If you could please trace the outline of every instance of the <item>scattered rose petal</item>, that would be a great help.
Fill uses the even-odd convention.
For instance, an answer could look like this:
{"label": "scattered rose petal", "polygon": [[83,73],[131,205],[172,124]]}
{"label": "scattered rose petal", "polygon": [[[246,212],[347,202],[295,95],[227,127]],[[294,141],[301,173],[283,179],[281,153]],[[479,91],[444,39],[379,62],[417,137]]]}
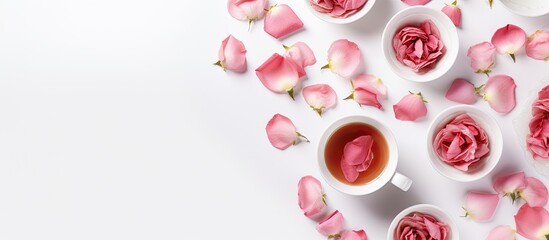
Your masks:
{"label": "scattered rose petal", "polygon": [[549,61],[549,31],[545,30],[538,30],[528,37],[525,49],[526,49],[526,55],[534,59]]}
{"label": "scattered rose petal", "polygon": [[422,92],[415,94],[410,92],[410,93],[402,98],[397,104],[393,105],[393,109],[395,114],[396,119],[404,121],[414,121],[419,118],[424,117],[427,113],[427,109],[425,105],[425,101],[421,93]]}
{"label": "scattered rose petal", "polygon": [[328,51],[328,64],[322,67],[322,70],[328,68],[334,73],[346,79],[350,79],[356,74],[359,69],[362,62],[362,58],[360,50],[357,44],[351,41],[344,39],[340,39],[333,42],[330,47]]}
{"label": "scattered rose petal", "polygon": [[543,207],[547,204],[548,200],[548,190],[544,183],[538,179],[533,177],[526,177],[527,186],[519,193],[520,197],[528,203],[532,207]]}
{"label": "scattered rose petal", "polygon": [[293,60],[297,67],[299,76],[300,78],[306,75],[304,68],[308,66],[312,65],[316,63],[316,59],[313,52],[308,45],[302,42],[298,42],[291,46],[284,46],[286,51],[284,55],[285,58]]}
{"label": "scattered rose petal", "polygon": [[492,43],[500,54],[509,54],[512,58],[514,62],[516,62],[515,53],[523,47],[527,39],[525,31],[519,27],[511,24],[507,24],[507,25],[497,30],[494,34],[491,40]]}
{"label": "scattered rose petal", "polygon": [[271,144],[276,148],[283,150],[289,147],[289,146],[297,144],[299,141],[299,137],[304,138],[308,143],[308,140],[296,130],[296,128],[291,120],[285,116],[280,114],[275,114],[269,121],[266,126],[266,130],[268,138]]}
{"label": "scattered rose petal", "polygon": [[355,230],[351,231],[344,231],[342,232],[340,238],[337,240],[368,240],[367,236],[364,230]]}
{"label": "scattered rose petal", "polygon": [[494,66],[495,58],[494,54],[496,49],[492,43],[486,42],[482,42],[471,46],[468,50],[467,55],[471,60],[471,68],[477,73],[483,73],[487,75],[491,72],[491,68]]}
{"label": "scattered rose petal", "polygon": [[250,23],[263,17],[265,13],[265,9],[267,8],[268,0],[228,0],[227,5],[228,10],[230,15],[236,19],[243,21],[247,21]]}
{"label": "scattered rose petal", "polygon": [[491,230],[491,231],[486,239],[487,240],[515,240],[516,238],[516,231],[511,227],[507,225],[500,225]]}
{"label": "scattered rose petal", "polygon": [[446,5],[442,8],[442,12],[448,16],[457,28],[458,26],[459,28],[461,21],[461,10],[457,5],[457,0],[454,0],[451,5]]}
{"label": "scattered rose petal", "polygon": [[259,67],[255,70],[258,77],[264,86],[268,89],[274,92],[279,93],[287,92],[294,100],[294,88],[298,82],[299,78],[298,70],[296,65],[293,61],[286,58],[276,53],[268,59]]}
{"label": "scattered rose petal", "polygon": [[432,0],[400,0],[403,2],[409,5],[424,5]]}
{"label": "scattered rose petal", "polygon": [[492,194],[488,193],[472,192],[468,192],[466,197],[464,209],[466,213],[465,212],[465,217],[467,217],[474,221],[481,222],[487,221],[491,219],[494,213],[499,202],[499,197],[497,193]]}
{"label": "scattered rose petal", "polygon": [[373,155],[372,148],[374,142],[372,137],[369,135],[363,135],[365,136],[360,136],[349,142],[345,144],[342,158],[341,163],[342,171],[346,180],[350,182],[355,182],[358,177],[360,172],[366,171],[370,165],[373,159]]}
{"label": "scattered rose petal", "polygon": [[218,53],[219,60],[214,64],[224,69],[225,70],[229,70],[241,73],[241,72],[245,72],[247,67],[246,62],[246,50],[244,44],[239,40],[235,38],[231,35],[224,39]]}
{"label": "scattered rose petal", "polygon": [[387,89],[380,78],[370,74],[360,74],[354,79],[353,83],[356,89],[357,88],[361,88],[373,93],[377,96],[379,97],[383,97],[383,98],[387,96]]}
{"label": "scattered rose petal", "polygon": [[298,183],[298,203],[305,216],[311,217],[321,212],[324,208],[326,204],[325,199],[326,196],[323,192],[322,187],[320,181],[312,176],[308,175],[301,178]]}
{"label": "scattered rose petal", "polygon": [[337,96],[335,92],[329,85],[325,84],[314,84],[316,85],[311,85],[303,88],[303,96],[308,105],[321,116],[324,110],[331,108],[336,104],[337,100]]}
{"label": "scattered rose petal", "polygon": [[511,174],[500,176],[495,178],[493,183],[493,187],[495,191],[503,196],[508,196],[512,198],[513,202],[517,200],[520,196],[519,197],[519,192],[526,188],[527,184],[526,177],[524,172],[519,172]]}
{"label": "scattered rose petal", "polygon": [[549,212],[545,208],[539,207],[532,207],[527,204],[523,204],[515,216],[515,221],[518,234],[530,240],[542,240],[549,239]]}
{"label": "scattered rose petal", "polygon": [[476,90],[473,84],[464,79],[455,79],[450,87],[447,92],[445,96],[447,99],[456,102],[466,104],[472,104],[476,102],[477,97]]}
{"label": "scattered rose petal", "polygon": [[325,236],[332,238],[340,236],[340,232],[341,232],[344,219],[342,214],[338,211],[337,210],[319,222],[316,228],[318,232]]}
{"label": "scattered rose petal", "polygon": [[270,7],[265,16],[264,23],[264,30],[270,35],[278,39],[289,35],[303,28],[303,23],[295,13],[288,5],[284,4],[279,4]]}
{"label": "scattered rose petal", "polygon": [[500,113],[506,114],[513,110],[516,104],[515,97],[515,91],[516,85],[514,79],[506,75],[501,74],[499,75],[491,76],[487,81],[487,82],[483,89],[484,93],[482,98],[487,101],[491,108]]}

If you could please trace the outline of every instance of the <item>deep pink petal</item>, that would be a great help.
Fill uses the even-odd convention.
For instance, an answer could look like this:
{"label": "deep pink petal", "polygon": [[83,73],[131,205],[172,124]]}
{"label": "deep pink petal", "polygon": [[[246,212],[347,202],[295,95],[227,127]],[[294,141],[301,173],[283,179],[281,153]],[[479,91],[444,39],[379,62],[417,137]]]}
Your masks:
{"label": "deep pink petal", "polygon": [[316,85],[311,85],[303,88],[302,92],[305,100],[310,107],[317,111],[320,111],[319,114],[325,109],[331,108],[336,105],[337,100],[337,96],[335,92],[329,85],[325,84],[314,84]]}
{"label": "deep pink petal", "polygon": [[239,20],[247,20],[247,21],[259,19],[263,17],[265,13],[265,9],[267,8],[268,0],[228,0],[227,5],[228,10],[231,16]]}
{"label": "deep pink petal", "polygon": [[367,237],[364,231],[365,230],[361,230],[355,231],[357,230],[352,231],[349,230],[341,232],[341,235],[339,239],[337,240],[367,240]]}
{"label": "deep pink petal", "polygon": [[322,13],[328,13],[332,11],[334,7],[334,5],[333,0],[309,0],[310,6],[317,11],[321,12]]}
{"label": "deep pink petal", "polygon": [[360,240],[368,240],[368,239],[367,235],[365,231],[361,229],[362,230],[353,230],[353,232],[354,232],[360,236]]}
{"label": "deep pink petal", "polygon": [[288,5],[284,4],[280,4],[274,6],[266,13],[264,21],[264,30],[270,35],[278,39],[279,38],[285,37],[303,28],[303,23],[295,13]]}
{"label": "deep pink petal", "polygon": [[455,79],[450,87],[447,92],[445,96],[447,99],[456,102],[466,104],[472,104],[476,102],[477,96],[475,92],[475,88],[473,84],[464,79]]}
{"label": "deep pink petal", "polygon": [[527,56],[528,56],[534,59],[549,61],[549,30],[538,30],[530,36],[529,36],[525,47]]}
{"label": "deep pink petal", "polygon": [[493,183],[493,187],[496,192],[502,195],[506,195],[520,191],[521,191],[526,188],[527,184],[525,173],[521,171],[522,172],[517,172],[512,174],[500,176],[495,178]]}
{"label": "deep pink petal", "polygon": [[548,200],[548,190],[544,183],[538,179],[533,177],[526,177],[527,185],[520,193],[520,197],[528,203],[532,207],[543,207],[547,204]]}
{"label": "deep pink petal", "polygon": [[414,121],[426,115],[427,113],[427,109],[424,101],[422,96],[418,94],[412,94],[410,93],[402,98],[397,104],[393,105],[393,108],[396,118],[403,121]]}
{"label": "deep pink petal", "polygon": [[492,43],[500,54],[514,54],[523,47],[526,41],[526,34],[524,30],[517,26],[511,24],[507,24],[507,25],[497,30],[492,37],[491,41]]}
{"label": "deep pink petal", "polygon": [[484,88],[484,98],[489,104],[491,108],[500,113],[508,113],[513,110],[516,104],[515,95],[515,91],[516,85],[514,79],[506,75],[501,74],[492,76],[488,79]]}
{"label": "deep pink petal", "polygon": [[360,50],[357,44],[353,42],[346,39],[340,39],[333,42],[328,51],[328,62],[330,70],[334,73],[344,78],[349,79],[355,75],[359,69],[362,62],[362,58]]}
{"label": "deep pink petal", "polygon": [[295,64],[290,63],[289,60],[276,53],[268,59],[259,67],[255,70],[258,77],[264,86],[268,89],[274,92],[278,93],[282,93],[287,92],[293,89],[298,82],[299,78],[298,71],[296,68]]}
{"label": "deep pink petal", "polygon": [[494,64],[495,58],[494,54],[496,49],[491,43],[487,42],[482,42],[471,46],[468,50],[467,55],[471,61],[471,68],[477,73],[489,73]]}
{"label": "deep pink petal", "polygon": [[515,240],[516,238],[516,234],[515,230],[511,227],[507,225],[500,225],[491,230],[491,231],[486,239],[487,240]]}
{"label": "deep pink petal", "polygon": [[466,210],[467,216],[471,219],[475,221],[482,222],[487,221],[491,219],[495,211],[500,199],[497,193],[491,194],[493,193],[489,193],[471,192],[471,191],[467,193],[464,209]]}
{"label": "deep pink petal", "polygon": [[446,14],[451,20],[454,24],[455,26],[459,27],[461,22],[461,9],[458,7],[454,5],[450,4],[451,5],[447,5],[442,8],[442,12]]}
{"label": "deep pink petal", "polygon": [[373,138],[369,135],[364,135],[356,138],[350,142],[346,143],[344,147],[343,156],[342,162],[343,161],[350,165],[359,165],[365,162],[370,162],[371,158],[373,142]]}
{"label": "deep pink petal", "polygon": [[357,171],[357,166],[348,164],[346,161],[340,161],[340,165],[345,178],[348,182],[355,182],[359,175],[359,171]]}
{"label": "deep pink petal", "polygon": [[366,105],[375,107],[379,109],[382,107],[377,98],[377,95],[365,89],[361,88],[355,88],[353,95],[355,101],[358,103],[362,105]]}
{"label": "deep pink petal", "polygon": [[534,240],[541,239],[546,239],[546,236],[549,235],[549,213],[545,208],[541,207],[532,207],[527,204],[523,204],[515,216],[515,221],[518,234],[528,239]]}
{"label": "deep pink petal", "polygon": [[275,147],[279,149],[283,150],[296,143],[298,136],[296,132],[296,128],[290,119],[280,114],[275,114],[269,121],[266,126],[266,130],[268,138],[271,144]]}
{"label": "deep pink petal", "polygon": [[353,83],[355,88],[362,88],[374,94],[379,97],[386,97],[387,95],[387,87],[385,86],[380,78],[370,74],[360,74],[354,79]]}
{"label": "deep pink petal", "polygon": [[298,202],[299,206],[304,213],[304,215],[310,217],[322,211],[325,206],[324,200],[324,195],[320,181],[313,177],[309,175],[301,178],[298,183]]}
{"label": "deep pink petal", "polygon": [[231,70],[237,72],[245,72],[247,67],[246,62],[246,50],[244,44],[239,40],[235,38],[230,34],[227,38],[222,41],[222,45],[219,51],[219,60],[222,66],[227,70]]}
{"label": "deep pink petal", "polygon": [[318,232],[322,234],[323,235],[328,236],[338,234],[341,232],[342,227],[344,219],[342,214],[337,211],[337,210],[319,222],[316,228]]}
{"label": "deep pink petal", "polygon": [[403,2],[409,5],[424,5],[432,0],[400,0]]}
{"label": "deep pink petal", "polygon": [[293,45],[287,48],[284,57],[292,60],[297,66],[299,70],[299,77],[306,75],[304,68],[308,66],[312,65],[316,63],[316,59],[313,52],[308,45],[302,42],[298,42]]}

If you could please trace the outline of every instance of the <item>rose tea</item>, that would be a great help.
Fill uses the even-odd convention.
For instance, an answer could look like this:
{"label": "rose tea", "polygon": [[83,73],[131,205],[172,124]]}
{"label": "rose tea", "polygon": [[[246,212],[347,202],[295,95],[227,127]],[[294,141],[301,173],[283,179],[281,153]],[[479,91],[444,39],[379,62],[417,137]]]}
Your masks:
{"label": "rose tea", "polygon": [[[351,185],[362,185],[370,182],[380,176],[387,165],[389,157],[389,147],[385,138],[379,130],[368,124],[357,122],[344,125],[339,128],[328,138],[324,152],[324,156],[327,167],[331,174],[340,182]],[[360,172],[358,178],[353,182],[347,181],[341,168],[341,162],[346,144],[361,136],[365,136],[366,135],[371,136],[374,142],[372,148],[373,158],[369,166],[366,171]]]}

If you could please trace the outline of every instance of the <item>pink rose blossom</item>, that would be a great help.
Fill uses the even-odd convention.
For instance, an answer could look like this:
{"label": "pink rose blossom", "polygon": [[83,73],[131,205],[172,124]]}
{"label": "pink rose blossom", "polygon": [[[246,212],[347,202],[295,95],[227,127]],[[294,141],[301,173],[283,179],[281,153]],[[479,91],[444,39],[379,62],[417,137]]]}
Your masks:
{"label": "pink rose blossom", "polygon": [[275,53],[268,59],[259,67],[255,70],[258,77],[264,86],[268,89],[276,93],[280,93],[287,92],[293,100],[294,98],[294,88],[297,84],[299,79],[299,70],[296,64],[291,60],[280,55]]}
{"label": "pink rose blossom", "polygon": [[521,49],[524,45],[527,39],[525,31],[519,27],[511,24],[507,24],[507,25],[497,30],[494,34],[491,40],[492,43],[500,54],[509,54],[515,63],[516,62],[515,53]]}
{"label": "pink rose blossom", "polygon": [[278,39],[285,37],[303,28],[303,23],[295,13],[288,5],[284,4],[279,4],[271,7],[266,14],[264,20],[264,31],[270,35]]}
{"label": "pink rose blossom", "polygon": [[481,162],[479,161],[490,152],[489,143],[489,139],[485,131],[467,114],[464,113],[457,116],[453,119],[437,133],[433,143],[433,147],[437,155],[442,161],[459,170],[466,172],[470,170],[469,168]]}
{"label": "pink rose blossom", "polygon": [[290,146],[298,143],[300,137],[304,138],[308,143],[308,140],[301,134],[297,131],[295,126],[291,120],[285,116],[280,114],[275,114],[269,121],[266,126],[266,132],[269,140],[272,145],[276,148],[283,150]]}
{"label": "pink rose blossom", "polygon": [[538,179],[533,177],[526,177],[527,185],[520,193],[519,191],[520,198],[524,200],[528,204],[533,207],[543,207],[547,204],[548,200],[548,190],[544,183]]}
{"label": "pink rose blossom", "polygon": [[300,209],[304,212],[304,216],[311,217],[321,212],[324,208],[326,204],[325,199],[326,196],[323,192],[322,187],[320,181],[313,177],[309,175],[301,178],[298,183],[298,202]]}
{"label": "pink rose blossom", "polygon": [[335,92],[329,85],[325,84],[314,84],[316,85],[311,85],[303,88],[302,93],[303,91],[303,96],[308,105],[321,116],[324,110],[331,108],[336,104],[337,100],[337,96]]}
{"label": "pink rose blossom", "polygon": [[489,106],[497,112],[505,114],[513,110],[516,104],[515,97],[515,91],[516,85],[514,79],[506,75],[501,74],[499,75],[491,76],[487,81],[483,89],[483,99],[488,102]]}
{"label": "pink rose blossom", "polygon": [[332,213],[319,222],[316,228],[318,232],[325,236],[327,236],[330,238],[338,238],[342,229],[343,222],[344,220],[343,215],[337,210]]}
{"label": "pink rose blossom", "polygon": [[538,97],[534,102],[532,106],[532,117],[529,124],[529,128],[530,132],[527,137],[527,147],[534,159],[539,160],[549,160],[549,91],[549,86],[547,86],[538,92]]}
{"label": "pink rose blossom", "polygon": [[367,0],[308,0],[312,8],[319,12],[328,14],[332,17],[337,18],[345,18],[350,16],[354,14],[360,10],[366,4]]}
{"label": "pink rose blossom", "polygon": [[381,80],[381,79],[369,74],[361,74],[355,78],[355,81],[351,80],[352,92],[345,100],[352,99],[356,101],[360,105],[366,105],[373,106],[377,108],[381,108],[382,107],[378,100],[378,97],[383,97],[384,99],[387,95],[387,89]]}
{"label": "pink rose blossom", "polygon": [[353,77],[361,67],[362,60],[362,56],[359,48],[357,44],[351,41],[344,39],[340,39],[333,42],[330,47],[328,51],[328,63],[320,69],[330,69],[334,73],[346,79],[349,79]]}
{"label": "pink rose blossom", "polygon": [[467,217],[474,221],[483,222],[490,220],[495,212],[495,211],[500,199],[497,193],[492,194],[492,193],[467,192],[464,208],[465,212],[465,217]]}
{"label": "pink rose blossom", "polygon": [[368,240],[367,236],[364,230],[355,230],[351,231],[344,231],[342,232],[340,238],[337,240]]}
{"label": "pink rose blossom", "polygon": [[518,234],[530,240],[542,240],[549,239],[549,212],[545,208],[541,207],[532,207],[527,204],[523,204],[515,216],[515,221]]}
{"label": "pink rose blossom", "polygon": [[398,224],[395,230],[395,239],[404,240],[425,240],[429,239],[446,240],[448,239],[450,229],[446,223],[440,221],[434,217],[430,215],[419,212],[413,212],[401,219]]}
{"label": "pink rose blossom", "polygon": [[360,173],[367,170],[373,159],[373,155],[372,148],[374,141],[370,135],[365,135],[356,138],[350,142],[346,143],[344,147],[343,155],[341,161],[341,166],[345,179],[350,182],[354,182],[358,177]]}
{"label": "pink rose blossom", "polygon": [[511,227],[507,225],[500,225],[491,230],[491,231],[486,239],[487,240],[516,240],[516,231]]}
{"label": "pink rose blossom", "polygon": [[549,61],[549,31],[545,30],[538,30],[528,37],[525,49],[526,49],[526,55],[534,59]]}
{"label": "pink rose blossom", "polygon": [[409,5],[424,5],[432,0],[400,0],[403,2]]}
{"label": "pink rose blossom", "polygon": [[419,118],[424,117],[427,113],[427,109],[425,105],[425,101],[421,93],[422,92],[416,93],[411,93],[411,92],[402,98],[397,104],[393,105],[393,109],[395,114],[396,119],[404,121],[414,121]]}
{"label": "pink rose blossom", "polygon": [[243,21],[247,21],[251,24],[254,21],[260,19],[264,16],[266,7],[267,9],[268,0],[228,0],[227,5],[228,10],[231,16],[239,20]]}
{"label": "pink rose blossom", "polygon": [[461,10],[458,6],[457,8],[457,0],[454,0],[451,5],[446,5],[442,8],[442,12],[447,15],[457,28],[458,26],[459,28],[461,21]]}
{"label": "pink rose blossom", "polygon": [[447,99],[456,102],[466,104],[472,104],[476,102],[477,98],[476,88],[475,88],[473,84],[464,79],[455,79],[450,87],[447,92],[445,96]]}
{"label": "pink rose blossom", "polygon": [[411,69],[415,72],[419,73],[423,73],[427,72],[435,67],[437,63],[443,56],[446,51],[444,44],[440,39],[439,31],[434,23],[430,20],[426,20],[418,26],[407,26],[398,31],[393,38],[393,47],[397,60]]}
{"label": "pink rose blossom", "polygon": [[491,68],[494,66],[495,58],[494,54],[496,49],[491,43],[487,42],[482,42],[471,46],[468,50],[467,55],[471,60],[471,68],[477,73],[483,73],[487,75],[491,72]]}
{"label": "pink rose blossom", "polygon": [[298,70],[298,73],[300,78],[306,75],[305,67],[310,66],[316,63],[316,59],[314,54],[312,50],[310,49],[308,45],[302,42],[297,42],[291,46],[287,46],[283,45],[285,51],[284,58],[293,60],[291,62],[295,64]]}
{"label": "pink rose blossom", "polygon": [[246,62],[246,50],[244,44],[239,40],[235,38],[231,35],[224,39],[218,53],[219,60],[213,64],[220,67],[224,70],[229,70],[241,73],[246,71],[247,67]]}

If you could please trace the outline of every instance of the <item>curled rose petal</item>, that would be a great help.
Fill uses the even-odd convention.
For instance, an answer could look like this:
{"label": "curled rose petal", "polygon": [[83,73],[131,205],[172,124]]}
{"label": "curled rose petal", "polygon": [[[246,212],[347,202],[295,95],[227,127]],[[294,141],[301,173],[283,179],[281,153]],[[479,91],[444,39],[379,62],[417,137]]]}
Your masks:
{"label": "curled rose petal", "polygon": [[527,38],[524,30],[517,26],[511,24],[507,24],[507,25],[497,30],[492,37],[491,41],[492,43],[500,54],[509,54],[512,58],[514,62],[516,61],[515,57],[515,53],[524,46]]}
{"label": "curled rose petal", "polygon": [[284,4],[279,4],[270,7],[265,16],[264,21],[264,31],[270,35],[278,39],[289,35],[303,28],[303,23],[295,13],[288,5]]}
{"label": "curled rose petal", "polygon": [[417,73],[424,73],[429,71],[434,68],[440,59],[442,58],[446,51],[444,44],[440,39],[440,33],[435,24],[430,20],[425,20],[417,26],[413,25],[405,26],[396,33],[393,38],[393,49],[395,52],[396,57],[399,62],[408,67],[413,71]]}
{"label": "curled rose petal", "polygon": [[286,51],[284,55],[285,58],[293,60],[297,67],[300,78],[306,75],[304,68],[308,66],[312,65],[316,63],[316,59],[313,52],[308,45],[302,42],[298,42],[291,46],[284,46]]}
{"label": "curled rose petal", "polygon": [[519,194],[521,198],[527,202],[531,207],[542,207],[546,205],[548,200],[548,190],[544,183],[538,179],[533,177],[526,177],[527,186]]}
{"label": "curled rose petal", "polygon": [[491,43],[487,42],[482,42],[471,46],[468,50],[467,55],[471,60],[471,68],[477,73],[483,73],[487,75],[491,72],[491,68],[494,66],[495,58],[494,54],[496,49]]}
{"label": "curled rose petal", "polygon": [[308,0],[312,8],[319,12],[328,14],[330,16],[336,18],[345,18],[350,16],[357,12],[366,4],[367,0]]}
{"label": "curled rose petal", "polygon": [[283,150],[289,147],[289,146],[297,144],[299,141],[299,137],[303,137],[307,141],[308,141],[305,137],[298,132],[295,127],[291,120],[285,116],[280,114],[275,114],[269,121],[266,126],[266,130],[268,138],[271,144],[276,148]]}
{"label": "curled rose petal", "polygon": [[314,110],[321,116],[324,110],[331,108],[336,104],[337,100],[337,96],[335,92],[329,85],[325,84],[314,84],[316,85],[311,85],[303,88],[302,93],[303,91],[303,96],[305,100],[313,110]]}
{"label": "curled rose petal", "polygon": [[432,0],[400,0],[403,2],[409,5],[424,5]]}
{"label": "curled rose petal", "polygon": [[465,212],[465,217],[469,217],[472,221],[482,222],[487,221],[491,219],[494,213],[499,202],[499,197],[497,193],[493,194],[489,193],[471,192],[471,191],[467,193],[464,208]]}
{"label": "curled rose petal", "polygon": [[367,236],[364,230],[355,230],[351,231],[344,231],[342,232],[340,238],[337,240],[368,240]]}
{"label": "curled rose petal", "polygon": [[549,31],[545,30],[538,30],[528,37],[525,49],[528,56],[534,59],[549,61]]}
{"label": "curled rose petal", "polygon": [[516,201],[519,197],[518,193],[526,188],[527,184],[526,177],[524,172],[517,172],[512,174],[500,176],[495,178],[493,183],[493,187],[495,191],[503,196],[507,196],[511,197],[513,201]]}
{"label": "curled rose petal", "polygon": [[442,8],[442,12],[448,16],[457,28],[458,26],[459,28],[461,21],[461,10],[458,6],[457,8],[457,0],[454,0],[451,5],[446,5]]}
{"label": "curled rose petal", "polygon": [[473,84],[464,79],[455,79],[450,87],[447,92],[445,96],[447,99],[456,102],[466,104],[472,104],[476,102],[477,97],[476,90]]}
{"label": "curled rose petal", "polygon": [[402,98],[397,104],[393,105],[393,109],[395,114],[396,119],[404,121],[414,121],[419,118],[424,117],[427,113],[427,109],[425,105],[425,101],[421,93],[413,94],[415,93],[410,93]]}
{"label": "curled rose petal", "polygon": [[486,240],[515,240],[516,238],[516,231],[511,227],[507,225],[500,225],[491,230]]}
{"label": "curled rose petal", "polygon": [[381,97],[386,97],[387,95],[387,87],[385,86],[380,78],[370,74],[360,74],[354,79],[353,83],[355,88],[361,88],[375,94],[376,96]]}
{"label": "curled rose petal", "polygon": [[218,53],[219,60],[214,64],[226,70],[230,70],[241,73],[241,72],[245,72],[247,67],[246,62],[246,50],[244,44],[239,40],[235,38],[230,34],[226,39],[224,39]]}
{"label": "curled rose petal", "polygon": [[326,205],[325,200],[326,195],[323,192],[321,184],[317,179],[312,176],[308,175],[301,178],[298,183],[298,203],[305,216],[310,217],[315,215],[322,211]]}
{"label": "curled rose petal", "polygon": [[354,182],[358,177],[360,172],[366,171],[369,167],[373,159],[373,155],[372,148],[374,142],[372,137],[369,135],[364,135],[356,138],[350,142],[346,143],[344,147],[343,155],[341,161],[341,165],[342,171],[346,180],[350,182]]}
{"label": "curled rose petal", "polygon": [[399,221],[395,230],[395,239],[402,240],[430,240],[434,239],[441,240],[448,240],[449,226],[445,223],[440,221],[431,215],[420,212],[412,212],[404,217]]}
{"label": "curled rose petal", "polygon": [[527,136],[527,147],[532,156],[536,160],[545,160],[549,159],[549,86],[547,86],[538,92],[538,97],[532,105],[532,117],[529,124],[529,133]]}
{"label": "curled rose petal", "polygon": [[333,42],[330,47],[328,51],[328,64],[322,67],[322,70],[328,68],[334,73],[344,78],[349,79],[353,77],[359,69],[362,62],[362,56],[359,48],[357,44],[351,41],[344,39],[340,39]]}
{"label": "curled rose petal", "polygon": [[298,70],[295,64],[290,60],[276,53],[268,59],[259,67],[255,70],[258,77],[264,86],[268,89],[274,92],[279,93],[287,92],[293,100],[294,96],[293,90],[299,79],[299,75]]}
{"label": "curled rose petal", "polygon": [[316,226],[317,231],[323,235],[330,237],[330,236],[333,238],[339,236],[341,231],[344,219],[342,214],[338,211],[336,210],[318,223],[317,228]]}
{"label": "curled rose petal", "polygon": [[227,5],[228,10],[231,16],[239,20],[252,22],[263,17],[265,13],[265,9],[267,8],[268,0],[228,0]]}
{"label": "curled rose petal", "polygon": [[350,95],[343,100],[353,99],[360,105],[366,105],[375,107],[380,109],[382,106],[378,100],[378,95],[386,96],[386,89],[380,79],[379,80],[371,75],[364,75],[364,74],[357,77],[355,81],[351,80],[352,91]]}
{"label": "curled rose petal", "polygon": [[515,216],[515,221],[518,234],[530,240],[542,240],[549,239],[549,212],[545,208],[541,207],[532,207],[527,204],[523,204]]}
{"label": "curled rose petal", "polygon": [[497,112],[505,114],[513,110],[516,104],[515,95],[515,91],[516,85],[514,79],[507,75],[500,74],[492,76],[487,80],[486,84],[483,89],[483,99],[488,102],[489,106]]}

